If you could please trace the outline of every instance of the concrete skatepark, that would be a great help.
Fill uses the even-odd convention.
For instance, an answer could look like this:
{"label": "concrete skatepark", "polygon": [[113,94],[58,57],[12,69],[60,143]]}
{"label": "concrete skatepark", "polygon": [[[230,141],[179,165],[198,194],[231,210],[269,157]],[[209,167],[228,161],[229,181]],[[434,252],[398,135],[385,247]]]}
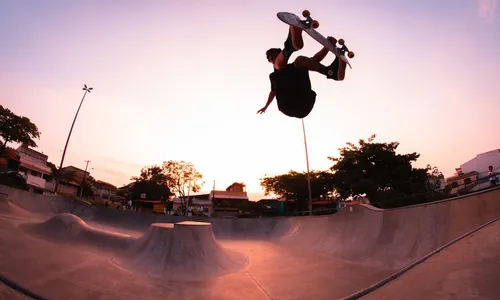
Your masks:
{"label": "concrete skatepark", "polygon": [[0,298],[13,299],[171,299],[460,299],[497,299],[500,294],[500,285],[496,283],[500,273],[500,189],[489,190],[438,202],[392,210],[382,210],[369,206],[352,206],[330,216],[251,219],[201,219],[132,212],[88,205],[68,198],[35,194],[0,186],[0,273],[3,283],[0,287]]}

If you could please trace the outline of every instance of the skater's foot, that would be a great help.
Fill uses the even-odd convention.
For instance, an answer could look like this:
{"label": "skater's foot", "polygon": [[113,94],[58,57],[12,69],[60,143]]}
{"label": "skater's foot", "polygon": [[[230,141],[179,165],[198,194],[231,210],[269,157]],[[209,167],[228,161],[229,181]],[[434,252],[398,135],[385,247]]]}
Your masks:
{"label": "skater's foot", "polygon": [[336,57],[334,61],[333,61],[331,65],[326,67],[325,74],[328,79],[332,79],[337,81],[341,81],[344,80],[345,76],[346,63],[343,60]]}
{"label": "skater's foot", "polygon": [[338,73],[340,62],[340,60],[337,56],[330,66],[326,67],[326,76],[329,80],[330,79],[338,80]]}
{"label": "skater's foot", "polygon": [[284,44],[283,52],[284,56],[288,59],[292,54],[292,53],[297,51],[303,48],[304,44],[303,45],[302,33],[303,29],[293,26],[289,25],[289,32],[286,40]]}

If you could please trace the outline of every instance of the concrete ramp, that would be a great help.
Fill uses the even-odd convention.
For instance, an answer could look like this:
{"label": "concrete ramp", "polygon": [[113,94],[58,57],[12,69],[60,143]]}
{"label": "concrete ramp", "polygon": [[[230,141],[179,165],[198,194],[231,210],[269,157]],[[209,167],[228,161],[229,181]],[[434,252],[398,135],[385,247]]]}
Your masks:
{"label": "concrete ramp", "polygon": [[172,280],[195,281],[211,279],[238,271],[247,266],[248,262],[248,257],[242,253],[225,248],[216,241],[210,223],[194,222],[185,221],[173,224],[169,223],[156,223],[151,225],[148,231],[130,250],[126,259],[117,262],[125,268],[146,273],[154,277],[159,277],[166,280]]}
{"label": "concrete ramp", "polygon": [[390,210],[382,210],[369,206],[358,206],[348,207],[336,214],[328,216],[295,218],[290,220],[297,229],[293,233],[279,242],[287,246],[306,248],[315,252],[365,265],[396,270],[425,255],[467,232],[500,216],[500,188],[491,191],[481,192],[458,198],[398,209]]}
{"label": "concrete ramp", "polygon": [[38,223],[26,223],[19,225],[19,228],[28,233],[46,240],[63,244],[68,244],[82,246],[92,246],[98,248],[112,250],[119,252],[127,250],[137,239],[123,234],[103,230],[91,227],[78,217],[69,213],[64,213],[59,215],[55,216],[44,222]]}
{"label": "concrete ramp", "polygon": [[263,240],[267,241],[280,239],[295,232],[297,226],[296,222],[292,222],[293,218],[242,218],[240,219],[210,219],[207,221],[211,222],[215,236],[219,239],[228,240]]}
{"label": "concrete ramp", "polygon": [[32,213],[18,206],[13,204],[9,201],[8,202],[7,197],[6,197],[0,194],[0,214],[7,215],[14,217],[22,217],[20,218],[27,217],[31,217]]}
{"label": "concrete ramp", "polygon": [[395,279],[361,299],[405,299],[409,300],[436,299],[499,299],[500,289],[498,282],[500,275],[500,220],[498,220],[446,248],[408,271],[402,276]]}

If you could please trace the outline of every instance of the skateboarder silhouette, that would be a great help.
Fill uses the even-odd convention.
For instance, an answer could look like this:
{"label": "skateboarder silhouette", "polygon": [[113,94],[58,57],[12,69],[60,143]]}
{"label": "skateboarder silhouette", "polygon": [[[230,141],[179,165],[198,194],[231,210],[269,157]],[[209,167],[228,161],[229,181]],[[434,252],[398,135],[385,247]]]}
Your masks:
{"label": "skateboarder silhouette", "polygon": [[[287,38],[285,42],[283,50],[279,48],[271,48],[266,51],[267,60],[273,65],[274,71],[269,76],[271,84],[271,90],[269,93],[268,99],[264,107],[258,110],[257,114],[263,114],[276,96],[278,109],[284,114],[290,117],[300,118],[304,118],[311,112],[316,100],[316,92],[312,90],[309,75],[309,71],[313,71],[325,75],[328,79],[332,79],[336,81],[343,81],[345,76],[346,64],[343,60],[336,58],[330,66],[326,66],[320,63],[329,52],[328,48],[324,47],[312,57],[298,56],[293,63],[289,63],[289,59],[293,52],[297,51],[303,48],[302,29],[290,25]],[[337,40],[332,37],[328,37],[329,42],[336,44]]]}

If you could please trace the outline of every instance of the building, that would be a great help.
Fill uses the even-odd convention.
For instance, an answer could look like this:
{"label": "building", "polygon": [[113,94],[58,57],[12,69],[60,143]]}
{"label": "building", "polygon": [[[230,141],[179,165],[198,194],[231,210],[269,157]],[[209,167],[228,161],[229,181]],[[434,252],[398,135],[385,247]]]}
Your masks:
{"label": "building", "polygon": [[246,193],[246,185],[243,183],[234,182],[234,183],[227,187],[226,190],[228,192],[239,192]]}
{"label": "building", "polygon": [[41,191],[42,192],[47,190],[46,185],[47,181],[53,181],[52,172],[51,168],[47,164],[48,156],[40,152],[34,150],[24,145],[22,145],[16,149],[16,151],[20,158],[20,162],[19,173],[25,177],[27,183],[32,189]]}
{"label": "building", "polygon": [[[488,176],[488,167],[493,165],[493,172],[500,173],[500,149],[497,149],[482,153],[460,165],[460,167],[456,169],[456,174],[446,179],[447,185],[451,188],[450,195],[455,195],[467,192],[471,192],[490,187],[490,184]],[[499,182],[500,176],[497,176],[497,182]]]}
{"label": "building", "polygon": [[214,190],[211,194],[213,207],[212,211],[219,214],[229,214],[236,215],[248,205],[249,199],[246,191],[245,190],[245,185],[241,183],[233,183],[224,191],[218,191]]}
{"label": "building", "polygon": [[478,172],[479,181],[478,183],[482,186],[485,182],[487,187],[489,184],[488,176],[488,167],[493,165],[493,171],[499,173],[500,173],[500,149],[497,149],[478,154],[476,157],[462,164],[460,168],[463,173],[473,172],[474,171]]}
{"label": "building", "polygon": [[184,200],[184,204],[189,206],[190,205],[194,207],[201,207],[204,214],[211,214],[212,212],[212,195],[210,194],[199,194],[197,195],[191,195],[188,197],[176,197],[172,200],[173,202],[173,210],[176,211],[181,211],[182,209],[183,200]]}
{"label": "building", "polygon": [[117,196],[116,192],[119,191],[117,187],[109,183],[99,180],[98,180],[93,183],[92,189],[94,194],[94,199],[99,199],[116,200]]}
{"label": "building", "polygon": [[[62,176],[59,180],[58,190],[57,192],[61,194],[79,195],[79,191],[83,182],[84,178],[89,178],[90,173],[78,168],[71,166],[60,168],[60,172]],[[55,182],[52,184],[51,182],[52,190],[56,189],[55,188]]]}
{"label": "building", "polygon": [[467,193],[473,191],[478,190],[479,185],[478,182],[478,177],[479,173],[475,171],[464,173],[461,170],[457,175],[447,178],[446,181],[447,184],[450,188],[450,193],[449,191],[450,196],[453,196]]}
{"label": "building", "polygon": [[0,170],[3,171],[18,171],[20,166],[20,157],[18,153],[17,153],[15,149],[9,147],[5,147],[4,151],[0,154]]}
{"label": "building", "polygon": [[258,201],[257,202],[264,206],[264,210],[267,215],[284,215],[287,211],[287,203],[285,200],[279,199],[262,199]]}
{"label": "building", "polygon": [[89,178],[90,174],[88,171],[85,171],[76,167],[72,166],[67,166],[69,167],[65,167],[61,168],[61,174],[62,172],[64,178],[71,180],[79,184],[79,185],[83,183],[84,178]]}
{"label": "building", "polygon": [[[204,214],[211,214],[215,212],[226,214],[237,215],[241,209],[247,205],[249,201],[245,186],[245,184],[236,182],[228,186],[225,191],[217,190],[213,190],[209,193],[186,196],[183,203],[197,207],[202,207]],[[183,202],[181,198],[174,198],[173,203],[173,210],[180,210]]]}
{"label": "building", "polygon": [[[52,170],[48,165],[48,156],[42,153],[32,149],[25,145],[22,145],[14,150],[8,147],[0,160],[0,168],[16,171],[24,177],[31,190],[37,192],[54,192],[56,180],[53,176]],[[75,167],[71,166],[60,169],[62,173],[65,174],[65,178],[60,179],[57,193],[76,195],[79,187],[83,179],[83,175],[89,176],[89,173]]]}

